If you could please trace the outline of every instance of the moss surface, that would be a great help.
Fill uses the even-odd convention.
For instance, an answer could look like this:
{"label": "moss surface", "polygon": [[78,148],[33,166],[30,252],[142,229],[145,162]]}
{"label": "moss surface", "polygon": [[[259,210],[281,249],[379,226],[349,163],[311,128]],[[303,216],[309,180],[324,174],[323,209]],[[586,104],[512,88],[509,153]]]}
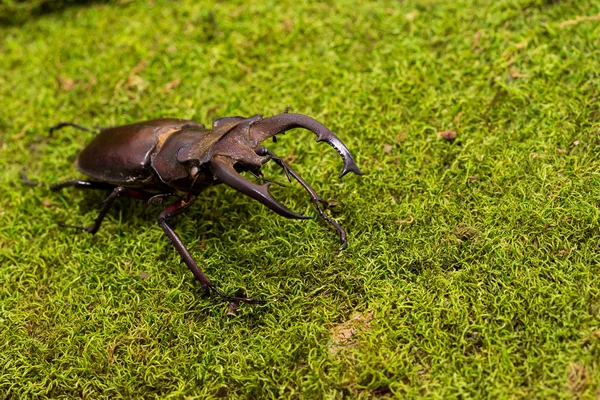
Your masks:
{"label": "moss surface", "polygon": [[[241,2],[155,1],[67,8],[0,31],[0,398],[138,398],[271,397],[550,398],[595,398],[600,388],[600,191],[600,4],[596,1],[499,1],[307,2],[295,1]],[[336,180],[342,164],[335,152],[304,131],[292,131],[270,147],[279,154],[292,156],[294,166],[324,197],[338,202],[331,212],[349,231],[349,250],[338,254],[336,234],[321,221],[288,221],[225,186],[207,190],[186,216],[178,219],[176,229],[204,270],[223,289],[269,300],[265,306],[241,305],[236,316],[227,315],[227,304],[214,297],[206,298],[155,222],[160,208],[120,199],[96,236],[58,228],[57,221],[86,225],[94,219],[103,193],[25,187],[18,173],[26,165],[31,178],[51,183],[78,176],[73,168],[74,157],[94,134],[65,128],[49,137],[46,128],[64,119],[90,126],[109,126],[162,116],[189,118],[208,124],[219,116],[281,113],[286,106],[324,122],[346,142],[367,175]],[[300,187],[294,185],[275,194],[295,210],[316,214]],[[445,130],[458,133],[453,143],[442,138]],[[282,176],[276,168],[268,167],[268,177]]]}

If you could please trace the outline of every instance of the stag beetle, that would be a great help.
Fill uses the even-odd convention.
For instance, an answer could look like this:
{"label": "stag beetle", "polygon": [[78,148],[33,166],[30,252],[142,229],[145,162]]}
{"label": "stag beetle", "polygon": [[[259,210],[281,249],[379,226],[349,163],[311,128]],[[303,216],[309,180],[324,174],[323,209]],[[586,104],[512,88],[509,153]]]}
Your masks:
{"label": "stag beetle", "polygon": [[[284,171],[289,181],[296,179],[309,194],[321,217],[334,227],[339,234],[342,245],[341,251],[348,246],[345,230],[326,214],[322,207],[328,204],[286,162],[259,143],[294,128],[304,128],[316,134],[318,139],[331,145],[342,157],[344,165],[340,178],[349,172],[362,174],[346,146],[327,128],[316,120],[304,115],[285,112],[268,118],[257,115],[248,118],[238,116],[215,119],[210,130],[191,120],[164,118],[115,127],[101,129],[92,142],[79,153],[75,167],[92,180],[72,180],[48,186],[51,190],[56,191],[69,186],[77,188],[113,190],[104,201],[94,224],[89,226],[60,225],[84,230],[94,235],[98,231],[104,218],[117,198],[123,196],[136,198],[154,203],[170,196],[175,196],[179,199],[168,206],[158,215],[158,222],[197,280],[203,283],[206,295],[212,290],[222,297],[238,302],[261,303],[261,300],[227,295],[220,291],[198,266],[170,224],[171,219],[192,205],[199,193],[210,186],[223,183],[258,201],[285,218],[300,219],[311,218],[292,211],[277,201],[269,192],[270,181],[264,178],[259,168],[271,159]],[[55,125],[50,132],[68,126],[87,131],[91,129],[72,123],[66,122]],[[239,173],[246,171],[267,183],[260,185],[245,178]],[[22,178],[25,183],[34,186],[40,184],[30,181],[23,172]]]}

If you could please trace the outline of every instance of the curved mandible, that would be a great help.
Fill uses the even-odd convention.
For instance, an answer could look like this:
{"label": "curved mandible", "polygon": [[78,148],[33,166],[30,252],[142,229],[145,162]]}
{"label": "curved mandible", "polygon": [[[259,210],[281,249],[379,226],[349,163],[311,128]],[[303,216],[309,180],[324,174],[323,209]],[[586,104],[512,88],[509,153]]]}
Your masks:
{"label": "curved mandible", "polygon": [[349,150],[337,136],[321,123],[307,116],[301,114],[285,113],[263,119],[253,124],[250,129],[250,139],[257,145],[265,140],[278,134],[294,128],[304,128],[316,134],[318,138],[318,142],[323,141],[327,143],[335,149],[341,156],[345,165],[339,176],[341,178],[349,172],[353,172],[359,175],[363,174],[353,158]]}
{"label": "curved mandible", "polygon": [[270,194],[269,189],[270,183],[263,185],[259,185],[245,178],[237,172],[233,166],[233,161],[223,156],[216,156],[211,160],[210,164],[213,175],[220,181],[240,192],[258,201],[280,215],[292,219],[310,219],[311,217],[295,213],[280,203]]}

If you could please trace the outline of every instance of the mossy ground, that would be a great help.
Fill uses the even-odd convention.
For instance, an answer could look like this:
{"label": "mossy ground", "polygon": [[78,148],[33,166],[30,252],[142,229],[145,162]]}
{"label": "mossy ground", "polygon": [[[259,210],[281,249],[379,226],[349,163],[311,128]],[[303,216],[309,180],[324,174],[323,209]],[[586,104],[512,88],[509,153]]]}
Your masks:
{"label": "mossy ground", "polygon": [[[491,0],[481,1],[326,2],[274,1],[256,3],[160,0],[72,7],[0,29],[0,398],[201,398],[208,397],[403,398],[596,398],[600,389],[600,102],[600,4],[596,1]],[[330,211],[349,231],[349,250],[338,254],[336,234],[321,221],[289,221],[224,186],[208,190],[185,217],[178,218],[176,229],[208,275],[227,293],[238,291],[269,301],[265,306],[241,305],[236,316],[226,315],[227,304],[217,298],[202,298],[201,290],[156,223],[159,208],[121,199],[96,236],[58,228],[57,220],[81,225],[91,222],[104,194],[69,190],[58,193],[22,185],[18,172],[26,165],[31,177],[48,183],[78,176],[72,167],[75,155],[94,135],[66,128],[49,137],[47,127],[67,119],[89,126],[109,126],[162,116],[189,118],[208,124],[218,116],[281,113],[287,105],[326,124],[344,140],[367,175],[336,180],[342,164],[335,152],[306,132],[292,131],[270,147],[281,155],[294,155],[293,166],[326,198],[340,203]],[[298,185],[275,193],[294,209],[316,214]],[[437,137],[445,129],[459,134],[452,144]],[[271,166],[267,171],[271,177],[281,173]]]}

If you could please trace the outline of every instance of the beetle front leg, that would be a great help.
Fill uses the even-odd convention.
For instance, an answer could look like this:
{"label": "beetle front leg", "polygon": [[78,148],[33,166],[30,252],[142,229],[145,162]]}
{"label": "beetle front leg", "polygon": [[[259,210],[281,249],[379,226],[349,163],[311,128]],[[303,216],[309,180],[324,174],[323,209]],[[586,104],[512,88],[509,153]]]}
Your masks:
{"label": "beetle front leg", "polygon": [[289,181],[293,178],[297,180],[301,185],[309,194],[317,209],[321,217],[334,227],[338,231],[342,245],[340,250],[345,250],[347,247],[347,235],[344,229],[334,220],[327,215],[321,206],[321,205],[328,206],[328,204],[308,183],[281,158],[277,157],[272,151],[262,146],[259,146],[256,151],[260,156],[267,156],[276,163],[279,167],[283,169]]}
{"label": "beetle front leg", "polygon": [[206,290],[212,290],[220,296],[234,302],[243,302],[257,304],[261,304],[265,301],[256,299],[231,296],[224,293],[217,288],[214,284],[202,271],[198,266],[181,240],[170,225],[169,222],[171,218],[179,214],[189,207],[195,200],[195,196],[191,195],[186,199],[182,199],[170,205],[160,213],[158,220],[159,224],[181,257],[184,262],[192,272],[195,278],[203,284]]}

